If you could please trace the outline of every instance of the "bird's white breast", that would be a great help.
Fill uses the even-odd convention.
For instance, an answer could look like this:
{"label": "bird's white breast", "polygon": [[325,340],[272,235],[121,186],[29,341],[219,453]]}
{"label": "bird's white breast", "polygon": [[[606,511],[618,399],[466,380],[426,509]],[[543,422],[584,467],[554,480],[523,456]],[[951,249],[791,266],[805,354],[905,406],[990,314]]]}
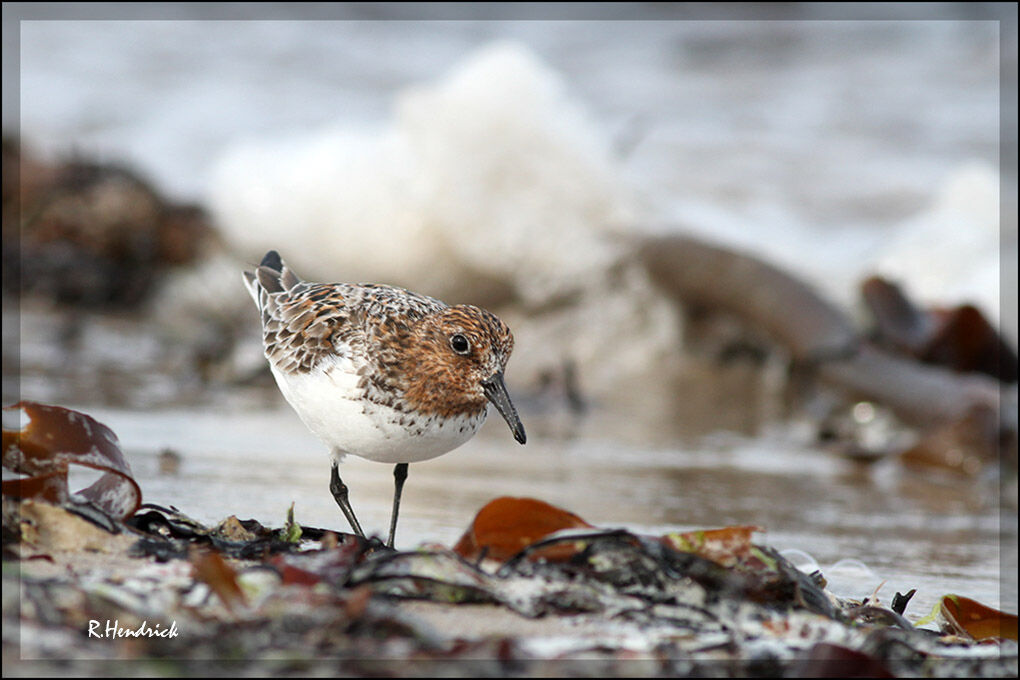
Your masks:
{"label": "bird's white breast", "polygon": [[397,400],[366,400],[364,390],[358,386],[361,378],[353,361],[349,357],[336,356],[307,373],[283,373],[272,365],[272,372],[282,393],[308,428],[325,443],[337,459],[349,454],[384,463],[411,463],[430,459],[446,453],[463,444],[475,434],[485,419],[485,410],[475,415],[445,418],[417,413],[405,406],[403,410],[394,409]]}

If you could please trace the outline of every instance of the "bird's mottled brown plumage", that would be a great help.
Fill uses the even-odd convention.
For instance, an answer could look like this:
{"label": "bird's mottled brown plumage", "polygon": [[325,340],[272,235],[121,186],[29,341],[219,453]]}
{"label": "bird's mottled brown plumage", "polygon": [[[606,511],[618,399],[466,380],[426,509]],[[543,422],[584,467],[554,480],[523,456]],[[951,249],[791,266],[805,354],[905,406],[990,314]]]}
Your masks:
{"label": "bird's mottled brown plumage", "polygon": [[[479,382],[503,370],[515,344],[511,331],[499,318],[487,311],[471,305],[448,306],[437,299],[390,286],[375,284],[324,284],[301,281],[281,260],[278,270],[266,264],[246,274],[247,283],[261,311],[265,356],[282,374],[311,373],[335,356],[350,358],[360,378],[356,385],[365,401],[390,406],[398,410],[445,417],[484,412],[488,404]],[[468,355],[459,355],[450,347],[450,337],[461,333],[471,345]]]}

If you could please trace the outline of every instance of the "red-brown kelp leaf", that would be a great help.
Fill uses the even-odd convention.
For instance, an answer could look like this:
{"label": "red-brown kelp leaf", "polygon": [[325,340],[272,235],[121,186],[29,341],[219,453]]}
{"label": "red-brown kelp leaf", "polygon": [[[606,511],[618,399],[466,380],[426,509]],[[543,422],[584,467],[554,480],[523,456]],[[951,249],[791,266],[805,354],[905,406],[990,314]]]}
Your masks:
{"label": "red-brown kelp leaf", "polygon": [[958,635],[971,637],[976,640],[991,638],[1002,638],[1018,640],[1018,617],[992,608],[965,597],[950,594],[944,596],[940,603],[940,613],[949,625],[952,632]]}
{"label": "red-brown kelp leaf", "polygon": [[979,309],[967,303],[951,308],[922,309],[916,306],[898,285],[881,277],[870,277],[863,282],[861,288],[862,296],[875,321],[875,339],[882,346],[916,358],[926,363],[948,367],[960,372],[980,372],[1008,383],[1016,382],[1018,365],[1016,352]]}
{"label": "red-brown kelp leaf", "polygon": [[193,546],[190,555],[194,578],[207,584],[231,612],[235,612],[235,605],[246,605],[246,599],[237,579],[236,571],[216,552],[211,550],[203,550]]}
{"label": "red-brown kelp leaf", "polygon": [[121,451],[116,435],[107,427],[85,414],[62,407],[24,401],[4,409],[4,425],[2,437],[4,467],[30,477],[3,481],[3,495],[21,498],[40,498],[57,504],[68,500],[67,476],[68,466],[73,463],[105,472],[95,483],[77,493],[114,518],[123,519],[133,514],[141,504],[141,492]]}
{"label": "red-brown kelp leaf", "polygon": [[936,309],[933,314],[937,325],[932,335],[920,353],[920,358],[926,362],[950,367],[958,371],[985,373],[1006,383],[1017,382],[1018,365],[1016,352],[997,331],[980,310],[972,305],[965,304],[949,309]]}
{"label": "red-brown kelp leaf", "polygon": [[541,538],[560,530],[574,528],[593,528],[590,524],[574,514],[537,499],[530,498],[500,497],[489,502],[477,514],[472,524],[454,547],[454,551],[466,559],[475,560],[482,556],[498,560],[506,560]]}
{"label": "red-brown kelp leaf", "polygon": [[746,562],[754,557],[751,539],[754,531],[763,531],[759,526],[732,526],[719,529],[666,534],[660,540],[671,548],[680,552],[693,553],[727,567],[732,567],[739,563]]}

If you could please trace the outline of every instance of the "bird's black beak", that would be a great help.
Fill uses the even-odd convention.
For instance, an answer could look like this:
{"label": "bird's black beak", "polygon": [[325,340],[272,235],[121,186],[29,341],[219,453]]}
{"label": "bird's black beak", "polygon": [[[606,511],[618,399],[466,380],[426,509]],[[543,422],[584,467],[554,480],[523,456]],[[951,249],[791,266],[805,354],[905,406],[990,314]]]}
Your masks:
{"label": "bird's black beak", "polygon": [[502,372],[498,372],[489,378],[481,382],[485,396],[496,408],[508,424],[516,440],[522,445],[526,443],[526,434],[522,423],[513,404],[510,399],[505,386]]}

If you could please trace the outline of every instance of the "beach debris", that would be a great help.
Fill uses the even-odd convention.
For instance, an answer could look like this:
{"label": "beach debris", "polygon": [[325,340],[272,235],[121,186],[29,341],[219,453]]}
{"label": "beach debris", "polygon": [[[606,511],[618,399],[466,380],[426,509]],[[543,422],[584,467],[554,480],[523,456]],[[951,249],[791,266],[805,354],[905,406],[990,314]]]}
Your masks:
{"label": "beach debris", "polygon": [[489,502],[478,512],[471,525],[454,547],[454,551],[466,560],[476,561],[483,558],[504,561],[545,536],[565,529],[588,528],[593,527],[576,515],[537,499],[528,498],[500,497]]}
{"label": "beach debris", "polygon": [[294,521],[294,503],[292,502],[288,510],[285,524],[283,528],[280,532],[280,539],[290,543],[298,543],[302,535],[302,528]]}
{"label": "beach debris", "polygon": [[714,530],[671,533],[662,537],[663,543],[680,552],[693,553],[716,562],[726,567],[734,567],[741,564],[748,565],[752,559],[761,558],[755,553],[751,540],[753,533],[764,531],[760,526],[734,526]]}
{"label": "beach debris", "polygon": [[182,457],[180,453],[171,448],[163,448],[160,453],[158,459],[159,470],[160,474],[170,476],[177,475],[180,471],[182,461]]}
{"label": "beach debris", "polygon": [[246,606],[246,598],[238,582],[237,573],[215,550],[202,549],[193,546],[189,552],[195,579],[208,585],[230,612],[235,612],[236,608]]}
{"label": "beach debris", "polygon": [[227,518],[218,524],[214,532],[220,535],[226,540],[234,542],[249,542],[257,539],[257,533],[248,529],[234,514]]}
{"label": "beach debris", "polygon": [[[85,414],[71,409],[28,401],[23,401],[3,409],[3,466],[21,477],[3,480],[3,495],[12,497],[45,500],[58,505],[69,504],[84,509],[88,506],[118,522],[132,515],[140,505],[142,494],[112,430]],[[93,484],[72,494],[68,487],[68,468],[71,464],[95,469],[104,473]]]}
{"label": "beach debris", "polygon": [[943,631],[978,641],[1005,639],[1016,641],[1018,637],[1018,617],[992,608],[960,595],[948,594],[941,598],[937,606],[938,612],[943,622]]}
{"label": "beach debris", "polygon": [[908,604],[915,594],[917,589],[912,589],[904,594],[897,592],[894,596],[890,605],[891,609],[898,614],[903,615]]}
{"label": "beach debris", "polygon": [[[108,525],[96,521],[70,509],[41,500],[25,498],[18,503],[8,502],[5,498],[4,517],[4,528],[11,531],[10,539],[24,547],[18,556],[23,558],[49,555],[54,552],[68,552],[83,551],[114,554],[126,552],[136,539],[119,531],[111,531]],[[9,540],[5,534],[5,543]]]}
{"label": "beach debris", "polygon": [[[232,515],[211,529],[173,507],[168,508],[147,502],[141,506],[136,514],[127,520],[126,525],[142,535],[132,548],[132,554],[139,557],[151,556],[160,561],[189,558],[191,545],[208,546],[233,559],[266,559],[273,555],[289,552],[311,541],[336,545],[337,534],[322,529],[294,524],[277,530],[270,529],[253,519],[241,520]],[[342,534],[344,544],[360,541],[366,548],[381,544],[373,539],[360,539],[350,534]],[[296,535],[298,540],[287,540]]]}
{"label": "beach debris", "polygon": [[[209,528],[174,509],[146,504],[127,523],[140,536],[129,554],[157,560],[108,556],[119,568],[81,578],[75,571],[29,560],[22,561],[23,603],[4,598],[4,620],[22,625],[21,649],[59,659],[91,649],[90,658],[171,658],[186,668],[202,659],[243,658],[254,669],[277,658],[308,659],[310,669],[327,657],[353,671],[403,675],[468,670],[475,674],[545,675],[552,669],[581,673],[594,659],[603,670],[642,660],[642,675],[675,676],[678,672],[752,675],[849,673],[1010,676],[1016,672],[1017,644],[991,622],[997,619],[963,598],[947,599],[943,609],[961,625],[944,633],[916,628],[872,598],[862,602],[837,598],[825,590],[824,576],[802,573],[771,547],[751,542],[758,527],[744,526],[652,536],[592,526],[576,515],[534,498],[499,498],[481,509],[456,549],[426,544],[413,551],[393,551],[379,542],[302,526],[294,541],[283,540],[294,528],[273,529],[232,516]],[[87,633],[92,620],[156,634],[130,639],[130,645],[99,643]],[[488,619],[504,620],[506,629],[493,633]],[[5,593],[14,576],[4,569]]]}

